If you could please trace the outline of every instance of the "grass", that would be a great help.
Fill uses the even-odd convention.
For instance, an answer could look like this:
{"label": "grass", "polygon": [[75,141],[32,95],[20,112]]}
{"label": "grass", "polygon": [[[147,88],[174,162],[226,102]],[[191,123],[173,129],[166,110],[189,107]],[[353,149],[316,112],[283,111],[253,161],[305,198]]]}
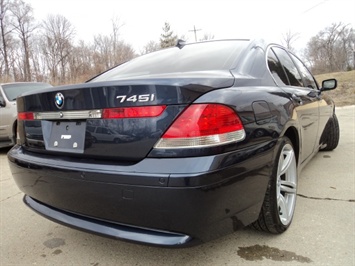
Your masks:
{"label": "grass", "polygon": [[329,95],[334,101],[337,107],[338,106],[355,105],[355,70],[352,71],[331,73],[318,75],[314,76],[320,85],[323,80],[332,78],[336,78],[338,82],[338,86],[335,90],[324,92],[322,93]]}

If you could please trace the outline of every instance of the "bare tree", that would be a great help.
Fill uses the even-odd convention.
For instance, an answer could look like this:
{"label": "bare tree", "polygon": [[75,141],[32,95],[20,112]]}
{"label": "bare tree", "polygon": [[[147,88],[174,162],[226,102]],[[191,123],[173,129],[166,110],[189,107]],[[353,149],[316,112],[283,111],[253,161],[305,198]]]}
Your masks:
{"label": "bare tree", "polygon": [[64,16],[60,15],[49,15],[42,25],[43,31],[42,48],[43,52],[47,59],[47,64],[49,68],[51,74],[51,78],[53,83],[64,83],[66,80],[66,69],[68,66],[68,62],[69,56],[72,51],[73,45],[73,39],[75,35],[75,30],[69,21]]}
{"label": "bare tree", "polygon": [[116,60],[114,65],[118,65],[123,63],[137,56],[135,53],[135,52],[131,45],[127,44],[125,41],[121,40],[120,42],[119,40],[116,50]]}
{"label": "bare tree", "polygon": [[112,65],[116,65],[120,63],[122,61],[121,56],[122,58],[122,42],[119,38],[119,29],[125,25],[121,23],[119,18],[118,17],[114,17],[111,21],[112,21],[112,31],[111,35],[112,49],[112,54],[113,60]]}
{"label": "bare tree", "polygon": [[32,32],[36,29],[36,25],[34,23],[34,18],[32,15],[32,7],[28,4],[21,0],[16,0],[11,3],[10,8],[12,15],[13,19],[11,23],[14,29],[18,36],[21,41],[24,55],[23,56],[23,63],[24,75],[23,77],[25,81],[31,81],[31,76],[30,56],[31,50],[30,43],[30,39]]}
{"label": "bare tree", "polygon": [[112,52],[112,39],[108,36],[103,35],[99,34],[99,35],[94,36],[94,41],[93,48],[94,52],[93,59],[95,70],[95,72],[99,73],[105,70],[106,69],[110,68],[114,65],[111,50]]}
{"label": "bare tree", "polygon": [[11,74],[13,80],[16,81],[23,81],[24,79],[24,74],[25,76],[23,65],[23,54],[21,44],[19,40],[13,40],[11,43],[11,49],[9,49],[9,53],[8,54],[9,58],[10,76]]}
{"label": "bare tree", "polygon": [[96,74],[94,70],[92,56],[93,58],[92,46],[88,45],[81,39],[78,44],[74,47],[72,52],[69,58],[69,82],[74,83],[82,82],[88,79]]}
{"label": "bare tree", "polygon": [[134,51],[131,45],[127,44],[122,40],[119,39],[119,29],[122,25],[117,18],[112,21],[112,32],[110,36],[104,35],[99,34],[99,35],[94,36],[93,52],[94,72],[98,74],[106,70],[124,62],[131,59],[136,56]]}
{"label": "bare tree", "polygon": [[143,50],[141,50],[141,55],[153,52],[161,49],[160,45],[156,42],[152,40],[148,42],[143,48]]}
{"label": "bare tree", "polygon": [[293,46],[293,44],[299,37],[299,33],[294,33],[290,31],[292,30],[287,30],[289,31],[282,35],[283,39],[282,42],[285,47],[289,50],[293,52],[295,52],[295,50]]}
{"label": "bare tree", "polygon": [[314,73],[321,73],[339,71],[343,71],[351,68],[353,64],[353,58],[352,51],[354,50],[355,38],[354,30],[349,25],[345,25],[341,23],[335,23],[321,31],[308,42],[305,53],[311,63]]}
{"label": "bare tree", "polygon": [[32,50],[31,48],[32,54],[31,58],[32,64],[32,71],[34,79],[35,80],[41,82],[50,82],[50,80],[47,74],[47,70],[46,59],[42,52],[41,42],[42,42],[41,36],[38,34],[34,36],[33,35],[32,42]]}
{"label": "bare tree", "polygon": [[8,46],[9,40],[8,36],[11,32],[11,29],[8,28],[8,16],[7,18],[9,7],[9,1],[7,0],[0,0],[0,29],[1,37],[0,35],[1,40],[0,49],[0,55],[1,55],[3,59],[5,79],[7,79],[8,78],[10,73],[8,57]]}

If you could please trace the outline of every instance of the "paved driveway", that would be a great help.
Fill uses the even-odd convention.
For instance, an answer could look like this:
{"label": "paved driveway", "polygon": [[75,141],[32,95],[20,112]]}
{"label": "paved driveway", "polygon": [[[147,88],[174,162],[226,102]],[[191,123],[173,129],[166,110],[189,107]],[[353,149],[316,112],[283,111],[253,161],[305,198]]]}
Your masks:
{"label": "paved driveway", "polygon": [[355,265],[354,251],[355,247],[355,158],[354,154],[355,146],[355,106],[337,108],[341,132],[341,140],[337,150],[319,153],[306,167],[300,176],[296,212],[293,223],[286,233],[277,236],[246,229],[196,247],[183,249],[173,249],[155,248],[117,241],[74,230],[54,223],[36,214],[22,203],[23,194],[17,188],[11,176],[6,159],[6,150],[0,150],[0,265],[146,265],[304,265]]}

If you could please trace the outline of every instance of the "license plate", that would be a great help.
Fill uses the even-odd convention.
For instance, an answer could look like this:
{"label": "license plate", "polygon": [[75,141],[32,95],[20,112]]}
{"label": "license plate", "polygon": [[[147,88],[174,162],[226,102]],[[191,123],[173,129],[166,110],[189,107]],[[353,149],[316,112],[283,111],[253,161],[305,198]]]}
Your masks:
{"label": "license plate", "polygon": [[42,127],[45,145],[46,149],[52,151],[56,151],[74,153],[83,153],[84,151],[85,140],[86,122],[60,122],[42,121]]}

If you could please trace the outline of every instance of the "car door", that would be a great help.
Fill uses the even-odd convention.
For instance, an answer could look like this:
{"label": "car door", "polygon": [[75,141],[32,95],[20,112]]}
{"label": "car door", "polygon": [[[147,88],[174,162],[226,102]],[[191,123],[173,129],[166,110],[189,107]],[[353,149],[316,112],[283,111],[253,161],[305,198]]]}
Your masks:
{"label": "car door", "polygon": [[312,88],[309,93],[308,97],[311,97],[317,100],[318,104],[318,127],[316,140],[314,143],[314,149],[319,149],[319,141],[324,128],[327,122],[333,111],[331,106],[323,99],[321,94],[317,83],[315,79],[311,73],[303,63],[303,62],[294,55],[290,54],[293,60],[297,66],[301,74],[304,84],[304,86],[308,88]]}
{"label": "car door", "polygon": [[301,130],[300,147],[301,151],[300,156],[301,162],[305,161],[308,157],[312,155],[317,139],[319,124],[319,104],[320,98],[317,90],[318,88],[312,77],[312,80],[305,76],[304,65],[293,55],[288,53],[287,51],[280,47],[273,47],[272,50],[273,51],[283,67],[288,84],[284,84],[282,88],[289,96],[293,101],[296,107],[295,108],[299,122],[301,126]]}

